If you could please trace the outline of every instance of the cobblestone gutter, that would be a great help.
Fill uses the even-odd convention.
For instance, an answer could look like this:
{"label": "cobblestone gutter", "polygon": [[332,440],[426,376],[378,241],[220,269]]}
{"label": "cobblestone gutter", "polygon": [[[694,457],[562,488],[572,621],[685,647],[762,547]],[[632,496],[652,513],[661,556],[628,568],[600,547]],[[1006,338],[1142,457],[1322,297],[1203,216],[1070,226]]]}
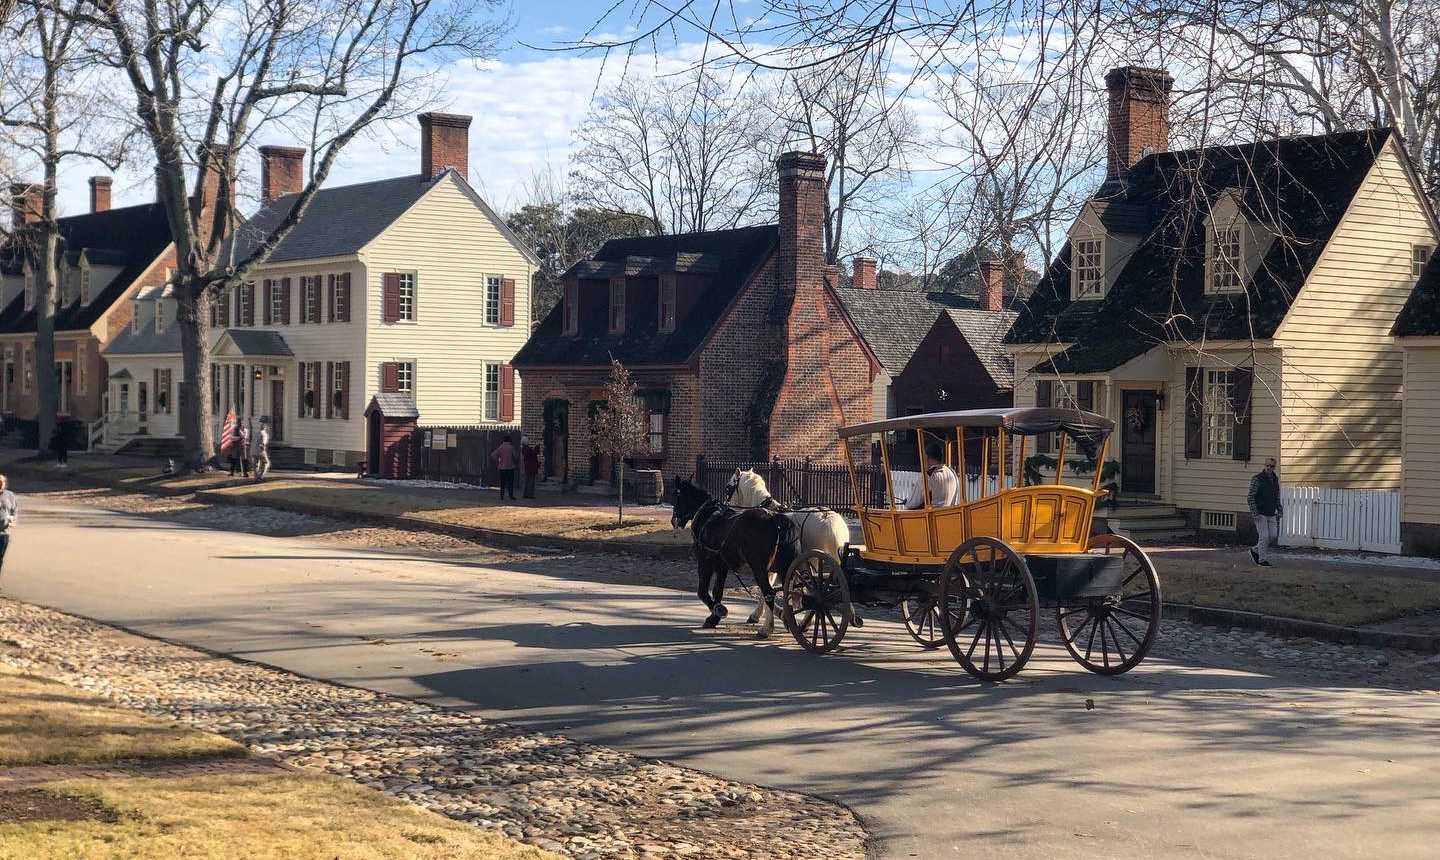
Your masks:
{"label": "cobblestone gutter", "polygon": [[439,812],[547,849],[583,858],[864,858],[865,832],[849,809],[810,797],[727,781],[703,773],[550,734],[528,732],[466,714],[316,681],[138,636],[58,612],[0,599],[0,662],[110,697],[118,703],[244,741],[254,752],[293,766],[344,776]]}

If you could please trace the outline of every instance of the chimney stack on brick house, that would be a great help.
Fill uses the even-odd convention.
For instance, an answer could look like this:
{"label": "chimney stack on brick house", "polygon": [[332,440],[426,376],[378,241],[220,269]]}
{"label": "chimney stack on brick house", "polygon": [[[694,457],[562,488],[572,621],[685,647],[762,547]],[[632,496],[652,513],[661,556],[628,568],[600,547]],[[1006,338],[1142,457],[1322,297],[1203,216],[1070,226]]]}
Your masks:
{"label": "chimney stack on brick house", "polygon": [[877,285],[876,278],[877,261],[873,258],[861,257],[856,257],[853,262],[852,286],[861,289],[876,289]]}
{"label": "chimney stack on brick house", "polygon": [[468,181],[468,128],[473,118],[467,115],[427,112],[418,117],[421,129],[421,174],[424,179],[432,179],[448,168],[453,168]]}
{"label": "chimney stack on brick house", "polygon": [[91,176],[89,180],[89,189],[90,213],[104,212],[110,210],[112,205],[112,178],[108,176]]}
{"label": "chimney stack on brick house", "polygon": [[1112,69],[1105,77],[1108,93],[1107,180],[1123,179],[1130,168],[1145,155],[1168,150],[1168,117],[1169,99],[1174,80],[1164,69],[1129,66]]}
{"label": "chimney stack on brick house", "polygon": [[1007,274],[1005,265],[1001,259],[991,259],[979,260],[977,273],[978,283],[978,302],[980,309],[995,312],[1003,310],[1004,304],[1004,286]]}
{"label": "chimney stack on brick house", "polygon": [[261,184],[262,202],[268,203],[280,197],[292,194],[297,194],[303,189],[304,181],[303,164],[307,149],[300,147],[266,145],[259,148],[261,159]]}
{"label": "chimney stack on brick house", "polygon": [[10,186],[12,209],[12,229],[21,229],[40,222],[43,211],[43,186],[37,183],[17,182]]}

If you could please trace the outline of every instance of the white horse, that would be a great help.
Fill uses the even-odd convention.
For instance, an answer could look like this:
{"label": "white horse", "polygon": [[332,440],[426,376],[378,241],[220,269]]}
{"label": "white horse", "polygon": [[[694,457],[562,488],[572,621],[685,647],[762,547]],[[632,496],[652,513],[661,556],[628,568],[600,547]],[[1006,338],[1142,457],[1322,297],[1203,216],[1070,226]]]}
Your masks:
{"label": "white horse", "polygon": [[[821,550],[829,554],[839,563],[844,547],[850,542],[850,529],[843,516],[829,509],[813,508],[792,511],[774,499],[762,477],[756,471],[737,469],[727,484],[726,492],[728,503],[738,507],[771,508],[782,512],[793,525],[792,533],[794,540],[791,553],[786,557],[794,558],[808,550]],[[776,588],[781,587],[784,571],[776,571],[772,582]],[[757,607],[749,621],[754,624],[764,605]]]}

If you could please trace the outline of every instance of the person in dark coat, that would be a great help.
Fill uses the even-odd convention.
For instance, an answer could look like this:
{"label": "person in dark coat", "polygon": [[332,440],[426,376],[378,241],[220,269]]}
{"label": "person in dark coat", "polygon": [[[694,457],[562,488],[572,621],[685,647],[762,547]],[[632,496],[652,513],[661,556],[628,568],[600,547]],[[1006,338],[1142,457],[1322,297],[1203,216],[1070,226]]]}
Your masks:
{"label": "person in dark coat", "polygon": [[66,467],[68,463],[69,441],[68,435],[58,417],[49,440],[49,446],[56,458],[58,467]]}
{"label": "person in dark coat", "polygon": [[538,446],[527,444],[522,446],[522,459],[525,478],[523,496],[528,499],[535,498],[537,474],[540,468],[540,450]]}
{"label": "person in dark coat", "polygon": [[1269,544],[1278,540],[1280,524],[1283,512],[1280,495],[1280,486],[1274,458],[1268,458],[1262,471],[1251,477],[1248,494],[1248,507],[1257,531],[1257,543],[1249,551],[1255,563],[1261,566],[1271,566],[1268,557]]}

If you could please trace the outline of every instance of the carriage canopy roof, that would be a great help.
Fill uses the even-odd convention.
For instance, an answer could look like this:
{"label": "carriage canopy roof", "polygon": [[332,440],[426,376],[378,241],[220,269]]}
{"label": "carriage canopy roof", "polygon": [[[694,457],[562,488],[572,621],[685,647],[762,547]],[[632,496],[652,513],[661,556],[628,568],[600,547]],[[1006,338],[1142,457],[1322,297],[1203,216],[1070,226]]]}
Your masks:
{"label": "carriage canopy roof", "polygon": [[938,428],[972,427],[979,428],[999,427],[1020,435],[1036,435],[1045,433],[1062,432],[1077,440],[1083,440],[1096,446],[1111,434],[1114,422],[1098,414],[1075,409],[1049,408],[1000,408],[919,414],[843,427],[837,432],[841,438],[846,438],[893,431]]}

